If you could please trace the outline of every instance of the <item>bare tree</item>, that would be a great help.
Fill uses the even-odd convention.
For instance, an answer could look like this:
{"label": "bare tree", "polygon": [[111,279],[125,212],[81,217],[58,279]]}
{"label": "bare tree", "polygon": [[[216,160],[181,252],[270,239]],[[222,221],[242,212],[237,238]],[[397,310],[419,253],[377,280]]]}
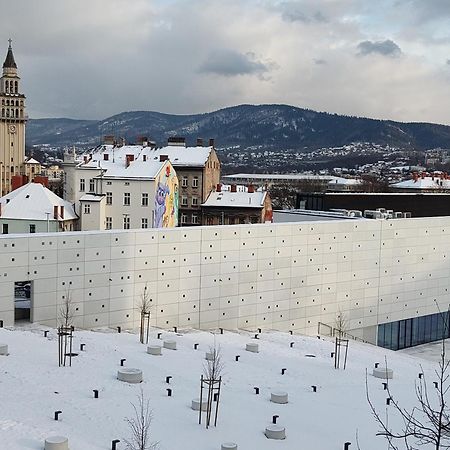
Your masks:
{"label": "bare tree", "polygon": [[348,330],[349,322],[346,314],[339,308],[335,320],[335,324],[334,330],[336,334],[337,331],[337,336],[340,338],[345,336]]}
{"label": "bare tree", "polygon": [[425,445],[436,450],[450,449],[450,412],[446,397],[450,387],[450,373],[449,368],[450,362],[446,360],[445,336],[447,336],[448,322],[448,316],[441,315],[444,325],[440,358],[438,367],[435,371],[437,381],[433,382],[432,392],[430,392],[426,376],[421,366],[421,374],[415,384],[415,394],[417,405],[411,409],[403,408],[393,396],[386,378],[388,399],[390,399],[391,411],[401,419],[404,425],[397,432],[389,427],[389,416],[383,419],[370,398],[366,372],[366,395],[372,414],[380,428],[377,435],[385,437],[388,443],[389,449],[396,450],[403,448],[410,450],[416,450]]}
{"label": "bare tree", "polygon": [[75,307],[74,307],[71,293],[69,289],[67,289],[64,296],[63,301],[59,308],[58,313],[58,318],[59,326],[68,327],[73,326],[73,320],[75,311]]}
{"label": "bare tree", "polygon": [[151,311],[153,307],[152,300],[146,283],[140,297],[137,307],[140,313],[140,343],[148,343],[150,324],[150,317]]}
{"label": "bare tree", "polygon": [[153,450],[158,448],[158,442],[150,442],[150,427],[152,419],[152,412],[150,408],[150,403],[148,399],[146,399],[142,387],[138,396],[138,405],[132,403],[134,413],[133,417],[125,419],[131,431],[131,439],[124,439],[127,450]]}
{"label": "bare tree", "polygon": [[218,381],[222,374],[224,368],[224,364],[222,360],[221,351],[221,347],[216,347],[215,345],[209,347],[209,354],[213,356],[209,359],[207,359],[203,366],[203,371],[205,379],[213,381],[213,382]]}

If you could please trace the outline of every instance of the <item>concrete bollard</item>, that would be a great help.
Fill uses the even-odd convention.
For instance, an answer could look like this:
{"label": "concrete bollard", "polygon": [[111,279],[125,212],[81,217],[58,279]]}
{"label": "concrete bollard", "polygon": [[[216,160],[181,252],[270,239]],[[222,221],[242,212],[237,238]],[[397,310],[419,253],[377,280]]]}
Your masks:
{"label": "concrete bollard", "polygon": [[265,434],[268,439],[281,440],[285,439],[286,438],[285,429],[284,427],[274,424],[273,424],[266,427]]}
{"label": "concrete bollard", "polygon": [[158,345],[149,345],[147,348],[147,353],[151,355],[157,356],[161,356],[162,354],[162,347]]}
{"label": "concrete bollard", "polygon": [[44,449],[47,450],[69,450],[68,442],[68,438],[67,437],[59,436],[50,436],[52,437],[48,437],[45,441],[45,445]]}
{"label": "concrete bollard", "polygon": [[163,343],[163,347],[170,350],[176,350],[177,348],[177,342],[174,340],[165,340]]}
{"label": "concrete bollard", "polygon": [[118,370],[117,375],[117,379],[124,382],[131,383],[141,383],[143,380],[143,374],[142,370],[134,368],[122,368]]}
{"label": "concrete bollard", "polygon": [[271,393],[271,402],[279,404],[287,404],[288,402],[288,393],[279,391],[281,392],[275,392]]}

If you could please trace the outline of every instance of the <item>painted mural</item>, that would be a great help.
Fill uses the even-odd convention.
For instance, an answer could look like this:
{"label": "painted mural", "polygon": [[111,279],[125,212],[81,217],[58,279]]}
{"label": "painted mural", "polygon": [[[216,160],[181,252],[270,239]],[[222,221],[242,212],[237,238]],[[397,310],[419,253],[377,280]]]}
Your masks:
{"label": "painted mural", "polygon": [[170,164],[167,164],[157,177],[155,181],[156,186],[155,201],[154,224],[154,228],[159,228],[176,227],[178,224],[178,179],[174,170]]}

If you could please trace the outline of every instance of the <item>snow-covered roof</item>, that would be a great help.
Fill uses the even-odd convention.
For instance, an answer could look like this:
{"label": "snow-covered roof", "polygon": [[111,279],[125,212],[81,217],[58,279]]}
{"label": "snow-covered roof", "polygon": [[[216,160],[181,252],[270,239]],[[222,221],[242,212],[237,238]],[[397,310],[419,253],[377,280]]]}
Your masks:
{"label": "snow-covered roof", "polygon": [[[110,172],[110,169],[119,167],[126,168],[130,155],[136,164],[150,162],[159,163],[162,156],[166,156],[174,167],[204,167],[213,148],[214,147],[200,147],[168,146],[160,148],[156,148],[139,145],[128,145],[122,146],[102,145],[84,154],[79,161],[78,167],[83,168],[87,168],[104,169]],[[87,162],[83,161],[86,156]]]}
{"label": "snow-covered roof", "polygon": [[427,189],[450,189],[450,179],[442,179],[438,176],[434,177],[429,176],[423,177],[419,176],[419,177],[415,179],[411,179],[392,184],[391,187],[397,188],[408,189],[416,189],[420,190]]}
{"label": "snow-covered roof", "polygon": [[337,177],[333,177],[335,178],[331,180],[327,183],[331,186],[336,185],[341,185],[354,186],[362,184],[362,181],[359,179],[349,178]]}
{"label": "snow-covered roof", "polygon": [[266,195],[266,191],[258,191],[250,193],[247,191],[241,190],[237,190],[237,192],[226,191],[216,192],[211,192],[207,199],[202,206],[209,207],[221,207],[244,208],[261,208],[264,206],[264,202]]}
{"label": "snow-covered roof", "polygon": [[40,162],[33,158],[30,158],[26,160],[25,163],[26,164],[40,164]]}
{"label": "snow-covered roof", "polygon": [[29,183],[21,187],[0,198],[1,212],[0,218],[13,219],[42,220],[47,220],[47,216],[51,220],[53,220],[54,206],[64,206],[64,219],[57,220],[72,220],[77,218],[72,206],[72,204],[62,199],[40,183]]}
{"label": "snow-covered roof", "polygon": [[94,194],[85,194],[80,198],[80,202],[81,201],[99,202],[106,196],[103,194],[98,195]]}
{"label": "snow-covered roof", "polygon": [[165,164],[165,162],[155,161],[150,161],[133,161],[129,163],[128,167],[122,165],[116,164],[109,166],[104,173],[103,178],[122,178],[145,179],[154,179],[159,173]]}
{"label": "snow-covered roof", "polygon": [[245,180],[249,179],[260,180],[277,180],[281,181],[290,180],[294,181],[309,180],[325,181],[329,181],[340,178],[335,176],[329,175],[302,174],[257,174],[243,173],[234,174],[223,176],[223,179],[232,180],[245,179]]}

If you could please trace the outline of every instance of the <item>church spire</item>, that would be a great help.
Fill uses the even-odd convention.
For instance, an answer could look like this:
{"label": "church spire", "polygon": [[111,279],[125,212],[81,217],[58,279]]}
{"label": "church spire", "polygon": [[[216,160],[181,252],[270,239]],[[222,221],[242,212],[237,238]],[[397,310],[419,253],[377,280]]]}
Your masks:
{"label": "church spire", "polygon": [[10,39],[8,40],[9,44],[7,55],[3,65],[4,70],[6,68],[17,69],[17,66],[14,57],[12,49],[12,40]]}

